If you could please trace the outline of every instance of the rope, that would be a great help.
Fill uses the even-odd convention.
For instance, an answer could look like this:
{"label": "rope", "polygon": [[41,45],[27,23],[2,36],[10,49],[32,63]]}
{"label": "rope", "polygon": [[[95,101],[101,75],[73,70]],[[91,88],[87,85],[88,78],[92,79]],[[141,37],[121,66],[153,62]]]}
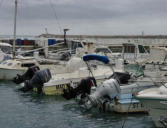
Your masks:
{"label": "rope", "polygon": [[53,10],[55,18],[57,22],[58,26],[60,30],[60,33],[62,33],[62,29],[60,24],[59,21],[56,11],[56,9],[55,9],[51,0],[49,0],[50,5]]}
{"label": "rope", "polygon": [[[153,80],[151,76],[148,76],[144,75],[149,78],[150,78],[151,82],[153,82],[153,84],[159,87],[159,85]],[[163,82],[158,82],[161,83],[163,86],[163,83],[166,83],[162,81]],[[155,76],[155,78],[156,78],[156,77]],[[157,76],[157,78],[158,78],[158,77]]]}
{"label": "rope", "polygon": [[[128,115],[130,108],[132,104],[132,97],[131,100],[129,107],[128,105],[127,115],[126,115],[128,118]],[[126,120],[125,118],[122,124],[121,128],[124,128],[126,121]],[[131,93],[133,89],[134,88],[132,88]]]}
{"label": "rope", "polygon": [[94,77],[95,78],[87,62],[85,60],[86,66],[87,64],[88,69],[90,72],[93,78]]}

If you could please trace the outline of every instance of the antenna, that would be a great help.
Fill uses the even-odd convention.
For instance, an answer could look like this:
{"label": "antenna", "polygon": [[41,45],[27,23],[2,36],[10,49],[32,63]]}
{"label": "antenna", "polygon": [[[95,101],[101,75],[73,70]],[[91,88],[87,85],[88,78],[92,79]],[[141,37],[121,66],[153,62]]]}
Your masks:
{"label": "antenna", "polygon": [[49,29],[45,28],[45,33],[48,34],[48,30]]}
{"label": "antenna", "polygon": [[66,32],[70,30],[71,29],[63,29],[64,33],[64,42],[67,46],[66,34]]}

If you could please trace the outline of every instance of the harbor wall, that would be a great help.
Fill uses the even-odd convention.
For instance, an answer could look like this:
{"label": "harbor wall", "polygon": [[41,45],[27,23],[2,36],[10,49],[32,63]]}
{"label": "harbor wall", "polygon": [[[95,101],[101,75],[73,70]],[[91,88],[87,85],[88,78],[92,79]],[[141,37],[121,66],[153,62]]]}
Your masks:
{"label": "harbor wall", "polygon": [[[102,44],[107,45],[120,46],[124,43],[137,43],[146,46],[167,46],[167,35],[122,35],[114,36],[98,35],[66,35],[67,39],[72,40],[84,40],[88,42],[90,42]],[[42,37],[51,38],[63,39],[63,35],[46,34],[43,34],[38,37]]]}

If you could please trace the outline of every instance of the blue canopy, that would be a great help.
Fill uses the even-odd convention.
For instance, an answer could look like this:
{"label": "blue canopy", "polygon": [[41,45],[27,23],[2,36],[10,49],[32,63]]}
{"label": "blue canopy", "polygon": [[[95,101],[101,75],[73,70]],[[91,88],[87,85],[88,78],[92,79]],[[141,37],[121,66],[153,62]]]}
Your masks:
{"label": "blue canopy", "polygon": [[106,64],[110,62],[109,61],[108,57],[94,54],[90,54],[83,56],[83,60],[86,61],[93,60],[97,60],[102,62]]}

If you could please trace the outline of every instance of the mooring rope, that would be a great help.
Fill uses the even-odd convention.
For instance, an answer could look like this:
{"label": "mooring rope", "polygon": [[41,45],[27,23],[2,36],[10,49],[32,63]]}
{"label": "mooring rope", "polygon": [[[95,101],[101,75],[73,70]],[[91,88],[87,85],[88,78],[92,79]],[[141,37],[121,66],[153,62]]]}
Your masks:
{"label": "mooring rope", "polygon": [[[129,111],[132,104],[132,100],[133,100],[131,97],[131,101],[128,107],[127,114],[126,112],[126,117],[128,117]],[[121,128],[124,128],[126,121],[126,119],[124,119],[122,124]],[[133,90],[133,89],[132,87],[131,94]]]}

